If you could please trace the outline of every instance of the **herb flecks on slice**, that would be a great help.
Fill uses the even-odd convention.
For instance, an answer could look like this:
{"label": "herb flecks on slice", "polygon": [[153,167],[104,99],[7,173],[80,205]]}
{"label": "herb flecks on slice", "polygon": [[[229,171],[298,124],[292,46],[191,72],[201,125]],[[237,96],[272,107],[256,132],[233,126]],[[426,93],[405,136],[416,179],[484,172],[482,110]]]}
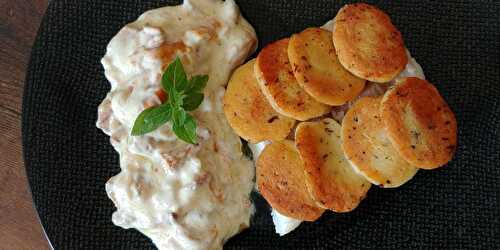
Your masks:
{"label": "herb flecks on slice", "polygon": [[188,143],[197,144],[196,125],[196,120],[186,111],[192,111],[199,107],[204,98],[203,91],[208,80],[208,75],[197,75],[188,80],[182,64],[178,56],[167,68],[162,75],[161,86],[168,96],[167,100],[159,106],[148,108],[141,112],[135,121],[131,133],[134,136],[143,135],[153,131],[168,122],[172,122],[172,129],[178,138]]}

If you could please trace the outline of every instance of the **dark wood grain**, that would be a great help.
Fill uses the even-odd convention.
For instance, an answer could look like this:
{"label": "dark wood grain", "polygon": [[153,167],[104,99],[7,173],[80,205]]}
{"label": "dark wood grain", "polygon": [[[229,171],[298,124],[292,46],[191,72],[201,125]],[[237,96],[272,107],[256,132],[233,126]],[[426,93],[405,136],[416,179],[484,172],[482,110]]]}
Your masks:
{"label": "dark wood grain", "polygon": [[0,184],[0,249],[50,249],[34,209],[25,173],[22,156],[21,131],[21,109],[25,72],[32,44],[42,16],[47,6],[48,0],[0,0]]}

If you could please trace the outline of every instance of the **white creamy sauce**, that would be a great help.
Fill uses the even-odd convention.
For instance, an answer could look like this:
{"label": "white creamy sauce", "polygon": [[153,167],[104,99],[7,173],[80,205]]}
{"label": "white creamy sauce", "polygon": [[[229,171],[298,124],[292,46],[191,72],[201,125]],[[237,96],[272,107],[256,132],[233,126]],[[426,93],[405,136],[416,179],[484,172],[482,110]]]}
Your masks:
{"label": "white creamy sauce", "polygon": [[279,213],[276,209],[272,209],[271,214],[273,222],[275,226],[275,232],[281,236],[283,236],[289,233],[297,228],[302,222],[302,220],[299,220],[294,218],[288,217]]}
{"label": "white creamy sauce", "polygon": [[[120,156],[121,172],[106,182],[106,192],[117,208],[112,217],[113,223],[124,228],[134,228],[151,238],[159,249],[220,249],[227,239],[249,226],[249,219],[253,209],[248,196],[253,187],[254,169],[252,163],[242,155],[240,140],[227,123],[222,110],[222,99],[225,85],[233,69],[240,64],[255,50],[257,41],[254,30],[242,16],[233,0],[185,0],[182,5],[161,8],[146,12],[135,21],[122,28],[110,42],[102,62],[106,77],[111,84],[111,89],[99,107],[97,126],[110,137],[111,143]],[[205,98],[201,106],[192,113],[197,123],[198,145],[191,145],[178,140],[171,130],[170,124],[166,124],[153,132],[143,136],[129,136],[136,116],[147,107],[157,105],[162,101],[155,93],[160,89],[160,79],[164,68],[176,57],[180,57],[188,75],[209,74],[209,80],[204,92]]]}
{"label": "white creamy sauce", "polygon": [[266,146],[272,142],[270,141],[263,141],[258,143],[252,144],[253,143],[248,143],[248,145],[252,152],[254,161],[256,161]]}

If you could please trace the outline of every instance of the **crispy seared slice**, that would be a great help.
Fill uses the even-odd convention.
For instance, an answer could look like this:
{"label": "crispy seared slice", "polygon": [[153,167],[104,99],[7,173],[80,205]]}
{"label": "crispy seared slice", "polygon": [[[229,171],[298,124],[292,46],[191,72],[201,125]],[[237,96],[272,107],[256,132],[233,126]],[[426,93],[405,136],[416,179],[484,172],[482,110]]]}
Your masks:
{"label": "crispy seared slice", "polygon": [[289,62],[287,50],[289,39],[283,39],[268,45],[258,54],[255,65],[255,73],[262,91],[274,109],[283,115],[302,121],[323,115],[330,110],[328,106],[318,102],[299,86],[293,74],[292,68]]}
{"label": "crispy seared slice", "polygon": [[380,83],[390,81],[403,70],[408,60],[403,40],[401,34],[398,30],[392,23],[388,15],[381,10],[373,6],[362,3],[356,4],[349,4],[340,9],[334,21],[333,32],[333,41],[341,64],[352,73],[357,76],[371,81]]}
{"label": "crispy seared slice", "polygon": [[357,207],[360,202],[366,195],[371,185],[364,177],[355,172],[345,157],[342,149],[341,134],[341,126],[333,119],[328,118],[315,122],[304,122],[299,124],[296,130],[295,137],[297,148],[301,157],[304,162],[306,171],[306,180],[314,199],[320,207],[330,209],[336,212],[347,212],[352,210]]}
{"label": "crispy seared slice", "polygon": [[402,157],[413,165],[423,169],[433,169],[443,165],[452,159],[457,143],[457,123],[454,114],[445,101],[434,86],[426,81],[415,77],[412,77],[404,79],[386,93],[383,98],[381,105],[381,114],[388,132],[389,138]]}
{"label": "crispy seared slice", "polygon": [[403,159],[394,147],[388,137],[386,129],[379,112],[382,97],[363,97],[356,102],[348,111],[343,119],[342,126],[342,133],[343,149],[347,158],[355,169],[373,183],[385,187],[398,187],[411,179],[416,173],[418,169]]}
{"label": "crispy seared slice", "polygon": [[268,144],[257,160],[256,169],[257,183],[259,191],[272,207],[282,214],[286,216],[302,220],[313,221],[320,217],[324,210],[316,206],[306,186],[304,174],[304,165],[296,149],[293,141],[285,140],[286,141],[275,142]]}
{"label": "crispy seared slice", "polygon": [[283,140],[289,134],[295,123],[295,120],[281,115],[272,108],[262,93],[254,75],[254,64],[255,60],[252,60],[236,69],[229,80],[226,92],[223,99],[224,111],[230,125],[239,136],[253,143],[255,143],[266,140],[276,141]]}
{"label": "crispy seared slice", "polygon": [[291,36],[288,48],[288,55],[295,77],[300,85],[313,97],[319,102],[336,106],[341,105],[354,98],[362,91],[365,85],[365,80],[355,76],[345,69],[339,62],[332,40],[332,35],[329,31],[319,28],[309,28],[299,33]]}

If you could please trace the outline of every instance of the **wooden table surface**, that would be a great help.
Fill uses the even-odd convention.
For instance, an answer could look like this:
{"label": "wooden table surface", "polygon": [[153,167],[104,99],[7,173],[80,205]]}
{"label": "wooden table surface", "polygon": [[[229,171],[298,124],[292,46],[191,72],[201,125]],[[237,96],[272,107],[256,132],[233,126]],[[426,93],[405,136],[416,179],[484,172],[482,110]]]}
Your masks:
{"label": "wooden table surface", "polygon": [[0,249],[49,249],[49,245],[34,209],[25,171],[22,155],[21,128],[21,113],[23,89],[26,69],[32,44],[39,26],[40,21],[46,9],[48,0],[0,0],[0,184]]}

